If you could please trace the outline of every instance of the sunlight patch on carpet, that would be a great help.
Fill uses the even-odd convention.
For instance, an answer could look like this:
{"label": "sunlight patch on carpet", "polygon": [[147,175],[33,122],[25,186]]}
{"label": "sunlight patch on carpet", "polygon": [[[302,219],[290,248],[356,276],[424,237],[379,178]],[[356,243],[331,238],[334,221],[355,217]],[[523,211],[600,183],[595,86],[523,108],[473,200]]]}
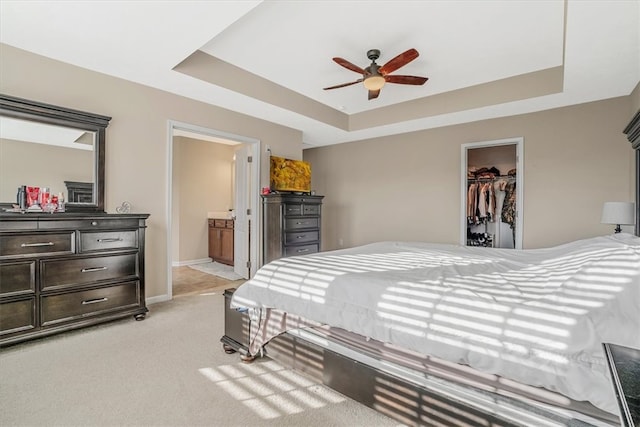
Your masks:
{"label": "sunlight patch on carpet", "polygon": [[343,396],[322,385],[317,383],[294,371],[285,368],[273,361],[267,361],[248,365],[241,364],[227,365],[199,369],[199,372],[263,419],[271,419],[299,413],[309,409],[314,409],[346,401]]}

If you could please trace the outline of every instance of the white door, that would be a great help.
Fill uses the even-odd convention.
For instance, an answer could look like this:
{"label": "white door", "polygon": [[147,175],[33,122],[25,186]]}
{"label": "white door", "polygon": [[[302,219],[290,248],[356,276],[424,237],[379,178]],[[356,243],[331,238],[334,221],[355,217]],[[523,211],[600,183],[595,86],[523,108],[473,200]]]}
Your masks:
{"label": "white door", "polygon": [[250,242],[249,241],[250,233],[248,209],[251,205],[250,201],[251,169],[249,164],[250,154],[250,148],[248,144],[244,144],[235,151],[235,213],[236,217],[234,227],[234,271],[245,279],[249,279],[249,271],[248,267]]}

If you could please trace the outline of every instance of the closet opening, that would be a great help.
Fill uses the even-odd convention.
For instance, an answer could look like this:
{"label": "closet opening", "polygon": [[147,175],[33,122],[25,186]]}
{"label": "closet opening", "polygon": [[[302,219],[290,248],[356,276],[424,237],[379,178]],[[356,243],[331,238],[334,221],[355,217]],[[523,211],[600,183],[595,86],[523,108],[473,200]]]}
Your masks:
{"label": "closet opening", "polygon": [[497,248],[522,249],[522,240],[523,168],[523,137],[462,144],[461,184],[461,222],[460,245],[477,246]]}

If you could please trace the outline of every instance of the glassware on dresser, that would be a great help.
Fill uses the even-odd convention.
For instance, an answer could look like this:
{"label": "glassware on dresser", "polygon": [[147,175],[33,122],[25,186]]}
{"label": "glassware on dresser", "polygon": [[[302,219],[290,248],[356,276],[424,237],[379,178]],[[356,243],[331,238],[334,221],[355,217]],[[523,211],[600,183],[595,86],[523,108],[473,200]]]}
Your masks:
{"label": "glassware on dresser", "polygon": [[40,188],[38,187],[27,186],[26,188],[27,194],[27,208],[34,206],[39,204],[39,196]]}

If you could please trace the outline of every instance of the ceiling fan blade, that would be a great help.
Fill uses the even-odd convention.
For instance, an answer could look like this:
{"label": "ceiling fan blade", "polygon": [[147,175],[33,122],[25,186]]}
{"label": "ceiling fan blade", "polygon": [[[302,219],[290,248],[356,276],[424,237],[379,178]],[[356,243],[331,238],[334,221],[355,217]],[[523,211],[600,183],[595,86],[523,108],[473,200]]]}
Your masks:
{"label": "ceiling fan blade", "polygon": [[426,77],[411,76],[401,75],[387,75],[384,77],[386,82],[391,83],[401,84],[414,85],[422,85],[429,79]]}
{"label": "ceiling fan blade", "polygon": [[338,64],[352,71],[356,72],[360,74],[364,74],[366,72],[361,68],[342,58],[336,57],[332,59]]}
{"label": "ceiling fan blade", "polygon": [[362,82],[364,80],[362,79],[355,80],[357,81],[342,84],[329,87],[323,88],[323,90],[327,90],[345,87],[348,86],[358,83]]}
{"label": "ceiling fan blade", "polygon": [[368,93],[368,100],[370,100],[374,99],[378,97],[380,93],[380,90],[369,90]]}
{"label": "ceiling fan blade", "polygon": [[419,55],[418,51],[412,48],[406,51],[395,57],[389,61],[379,68],[379,72],[383,75],[388,74],[396,70],[417,58]]}

